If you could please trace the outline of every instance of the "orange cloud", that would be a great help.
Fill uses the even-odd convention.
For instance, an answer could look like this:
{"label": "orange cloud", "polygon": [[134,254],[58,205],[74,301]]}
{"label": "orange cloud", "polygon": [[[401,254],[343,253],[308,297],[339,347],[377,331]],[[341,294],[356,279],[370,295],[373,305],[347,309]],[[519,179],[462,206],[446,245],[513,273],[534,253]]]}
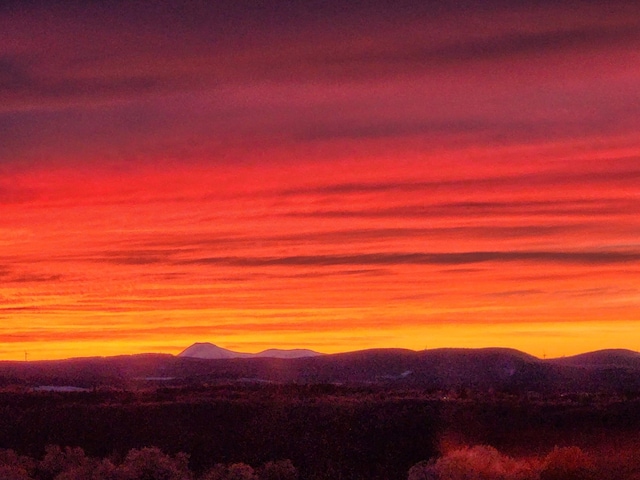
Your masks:
{"label": "orange cloud", "polygon": [[239,349],[298,345],[328,351],[387,346],[514,346],[540,355],[612,346],[640,349],[634,335],[640,291],[635,285],[640,268],[639,127],[639,8],[626,2],[586,6],[578,13],[566,2],[522,8],[492,1],[482,5],[433,10],[416,1],[396,8],[319,5],[280,11],[278,6],[220,2],[171,8],[122,5],[122,11],[79,4],[68,10],[31,3],[2,10],[0,28],[7,38],[0,52],[0,358],[20,358],[25,348],[42,358],[151,351],[177,352],[193,341],[211,341]]}

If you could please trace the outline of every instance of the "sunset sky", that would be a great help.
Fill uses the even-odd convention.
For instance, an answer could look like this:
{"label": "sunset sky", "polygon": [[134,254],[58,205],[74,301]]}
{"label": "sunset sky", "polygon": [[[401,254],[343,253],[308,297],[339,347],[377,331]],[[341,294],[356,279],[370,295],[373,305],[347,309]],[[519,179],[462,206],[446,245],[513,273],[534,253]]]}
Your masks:
{"label": "sunset sky", "polygon": [[149,352],[178,353],[194,342],[211,342],[230,349],[253,352],[269,348],[310,348],[327,353],[377,347],[427,348],[505,346],[548,358],[604,348],[640,349],[640,2],[498,1],[226,1],[174,2],[3,2],[0,8],[0,360],[42,359]]}

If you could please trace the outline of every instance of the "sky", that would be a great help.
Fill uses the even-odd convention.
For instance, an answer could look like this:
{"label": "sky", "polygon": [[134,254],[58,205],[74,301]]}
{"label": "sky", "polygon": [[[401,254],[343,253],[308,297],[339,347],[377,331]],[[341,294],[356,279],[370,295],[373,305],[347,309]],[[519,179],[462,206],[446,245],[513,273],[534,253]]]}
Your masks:
{"label": "sky", "polygon": [[155,352],[176,354],[196,341],[251,353],[270,348],[309,348],[328,353],[372,348],[513,347],[544,358],[608,348],[640,349],[640,6],[639,2],[517,1],[197,1],[185,2],[3,2],[0,8],[0,360],[33,360]]}

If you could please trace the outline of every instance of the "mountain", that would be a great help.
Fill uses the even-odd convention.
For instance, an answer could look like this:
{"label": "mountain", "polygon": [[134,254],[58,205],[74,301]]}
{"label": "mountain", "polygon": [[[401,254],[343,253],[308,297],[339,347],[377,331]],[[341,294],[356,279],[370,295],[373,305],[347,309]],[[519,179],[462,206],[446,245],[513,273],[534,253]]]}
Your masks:
{"label": "mountain", "polygon": [[253,356],[250,354],[237,352],[226,349],[210,343],[195,343],[180,353],[178,357],[210,359],[220,359],[243,358],[247,358]]}
{"label": "mountain", "polygon": [[459,349],[452,348],[417,351],[401,349],[374,349],[330,355],[307,359],[300,373],[300,381],[311,383],[383,384],[408,387],[438,389],[448,389],[462,387],[484,389],[505,389],[526,388],[529,384],[541,389],[545,384],[539,380],[552,376],[552,367],[546,365],[539,359],[516,350],[491,348],[483,349]]}
{"label": "mountain", "polygon": [[420,389],[444,392],[461,389],[518,393],[535,392],[556,394],[573,393],[640,393],[640,353],[623,350],[608,350],[559,359],[543,360],[516,350],[500,348],[472,349],[437,349],[418,351],[399,349],[375,349],[336,354],[322,355],[306,350],[268,350],[259,354],[238,353],[210,344],[194,344],[178,356],[153,354],[99,358],[85,358],[57,361],[31,362],[0,362],[0,386],[61,387],[95,388],[105,386],[128,388],[157,385],[250,384],[336,384],[383,387],[390,389]]}
{"label": "mountain", "polygon": [[640,368],[640,353],[624,349],[608,349],[580,354],[574,356],[551,359],[547,362],[563,365],[567,365],[579,367],[597,367]]}
{"label": "mountain", "polygon": [[307,349],[269,349],[258,353],[254,355],[255,357],[266,358],[278,358],[289,359],[311,357],[320,356],[324,354]]}
{"label": "mountain", "polygon": [[210,343],[195,343],[179,354],[178,357],[190,358],[211,359],[251,358],[255,357],[262,358],[276,358],[291,359],[318,356],[323,354],[307,349],[293,349],[289,350],[279,349],[269,349],[255,354],[238,352],[226,349]]}

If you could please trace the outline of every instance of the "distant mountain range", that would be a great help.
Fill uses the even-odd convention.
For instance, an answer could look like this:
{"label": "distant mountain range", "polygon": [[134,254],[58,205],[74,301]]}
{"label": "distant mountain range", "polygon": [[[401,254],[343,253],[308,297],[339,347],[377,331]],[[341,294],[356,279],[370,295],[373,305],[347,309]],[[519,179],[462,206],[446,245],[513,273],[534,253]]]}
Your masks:
{"label": "distant mountain range", "polygon": [[610,349],[606,350],[601,350],[588,353],[580,354],[574,356],[550,359],[549,362],[561,365],[581,366],[586,367],[590,366],[609,367],[623,367],[636,368],[640,369],[640,353],[634,351],[622,349]]}
{"label": "distant mountain range", "polygon": [[101,386],[125,388],[147,385],[257,384],[264,383],[330,384],[377,386],[388,388],[415,388],[429,390],[469,389],[488,391],[559,393],[581,392],[640,393],[640,353],[627,350],[603,350],[569,357],[543,360],[516,350],[501,348],[469,349],[438,349],[418,351],[399,349],[378,349],[324,355],[308,350],[269,350],[253,355],[230,351],[211,344],[195,344],[177,356],[154,354],[98,358],[83,358],[58,361],[24,362],[0,362],[0,386],[17,385],[36,387],[48,386],[90,388]]}
{"label": "distant mountain range", "polygon": [[306,349],[269,349],[255,354],[238,352],[226,349],[210,343],[195,343],[180,353],[178,357],[192,358],[211,359],[251,358],[257,357],[260,358],[289,358],[287,359],[310,357],[322,355],[321,353]]}

